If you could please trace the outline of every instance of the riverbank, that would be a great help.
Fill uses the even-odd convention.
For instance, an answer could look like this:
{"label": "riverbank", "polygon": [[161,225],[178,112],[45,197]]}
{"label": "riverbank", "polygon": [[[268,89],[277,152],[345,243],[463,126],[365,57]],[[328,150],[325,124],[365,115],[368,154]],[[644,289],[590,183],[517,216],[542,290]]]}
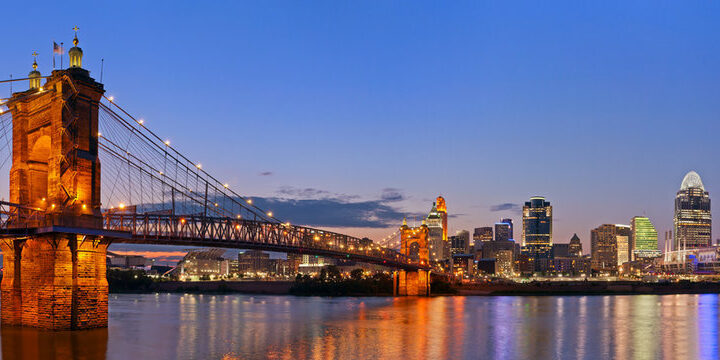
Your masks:
{"label": "riverbank", "polygon": [[695,294],[720,293],[720,282],[678,282],[656,283],[624,281],[537,281],[526,283],[496,283],[466,284],[456,287],[457,295],[468,296],[550,296],[571,295],[635,295],[652,294],[656,295],[679,294]]}

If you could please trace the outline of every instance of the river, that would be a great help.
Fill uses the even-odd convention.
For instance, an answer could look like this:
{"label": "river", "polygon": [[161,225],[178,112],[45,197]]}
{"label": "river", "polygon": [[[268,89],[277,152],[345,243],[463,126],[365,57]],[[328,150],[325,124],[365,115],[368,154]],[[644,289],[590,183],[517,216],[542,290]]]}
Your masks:
{"label": "river", "polygon": [[29,329],[3,328],[1,341],[3,359],[367,359],[703,359],[718,359],[719,295],[669,295],[533,297],[332,298],[310,297],[234,295],[133,294],[110,294],[109,329],[69,332],[41,332]]}

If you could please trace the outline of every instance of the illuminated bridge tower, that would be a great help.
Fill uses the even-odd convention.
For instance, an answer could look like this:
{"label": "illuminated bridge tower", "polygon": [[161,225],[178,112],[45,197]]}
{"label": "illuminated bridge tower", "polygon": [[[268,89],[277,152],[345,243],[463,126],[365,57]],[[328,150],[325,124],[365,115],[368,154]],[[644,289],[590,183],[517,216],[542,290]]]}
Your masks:
{"label": "illuminated bridge tower", "polygon": [[7,105],[12,114],[13,128],[12,161],[9,184],[11,202],[17,204],[18,211],[10,216],[8,227],[18,236],[3,239],[0,243],[3,253],[4,274],[1,285],[1,319],[3,325],[29,326],[57,330],[107,327],[108,289],[106,274],[106,254],[107,242],[103,237],[100,203],[100,163],[98,157],[98,104],[104,92],[103,85],[91,78],[87,70],[82,69],[82,53],[76,34],[73,48],[68,51],[71,68],[54,71],[41,87],[41,74],[35,69],[30,75],[30,90],[13,94]]}
{"label": "illuminated bridge tower", "polygon": [[[418,227],[409,227],[404,219],[403,224],[400,228],[401,244],[401,254],[408,256],[422,265],[429,265],[429,259],[428,228],[425,223]],[[393,276],[394,284],[393,291],[394,295],[407,296],[430,296],[430,272],[427,270],[418,270],[414,271],[408,270],[400,270],[395,272]]]}

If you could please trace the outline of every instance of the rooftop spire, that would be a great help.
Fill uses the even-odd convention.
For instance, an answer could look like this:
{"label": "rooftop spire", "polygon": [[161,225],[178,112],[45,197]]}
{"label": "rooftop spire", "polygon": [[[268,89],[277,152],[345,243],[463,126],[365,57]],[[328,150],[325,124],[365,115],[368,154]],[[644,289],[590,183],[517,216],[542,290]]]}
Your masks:
{"label": "rooftop spire", "polygon": [[73,40],[74,47],[73,47],[68,51],[68,55],[70,59],[70,66],[71,68],[75,67],[80,68],[82,67],[82,59],[83,53],[81,48],[77,46],[79,43],[77,36],[77,32],[79,29],[76,25],[73,29],[75,32],[75,36]]}
{"label": "rooftop spire", "polygon": [[41,73],[36,69],[38,68],[37,59],[38,53],[35,51],[31,54],[34,58],[34,61],[32,65],[33,70],[28,74],[29,80],[29,85],[30,89],[35,89],[40,88],[41,77]]}

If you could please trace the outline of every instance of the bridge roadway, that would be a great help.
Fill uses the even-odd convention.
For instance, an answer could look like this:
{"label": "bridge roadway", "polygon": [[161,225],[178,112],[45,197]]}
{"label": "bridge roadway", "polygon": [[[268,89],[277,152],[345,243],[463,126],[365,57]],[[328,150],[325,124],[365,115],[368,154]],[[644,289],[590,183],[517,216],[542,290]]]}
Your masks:
{"label": "bridge roadway", "polygon": [[18,212],[4,212],[4,218],[0,225],[0,237],[13,237],[46,233],[70,233],[84,235],[102,236],[111,239],[112,243],[123,243],[253,249],[289,253],[315,255],[375,264],[405,270],[429,269],[429,265],[418,263],[394,250],[367,243],[358,238],[313,228],[273,222],[217,217],[172,215],[164,214],[103,213],[103,229],[97,229],[73,226],[63,226],[62,219],[55,218],[41,211],[33,211],[28,208],[22,214]]}

